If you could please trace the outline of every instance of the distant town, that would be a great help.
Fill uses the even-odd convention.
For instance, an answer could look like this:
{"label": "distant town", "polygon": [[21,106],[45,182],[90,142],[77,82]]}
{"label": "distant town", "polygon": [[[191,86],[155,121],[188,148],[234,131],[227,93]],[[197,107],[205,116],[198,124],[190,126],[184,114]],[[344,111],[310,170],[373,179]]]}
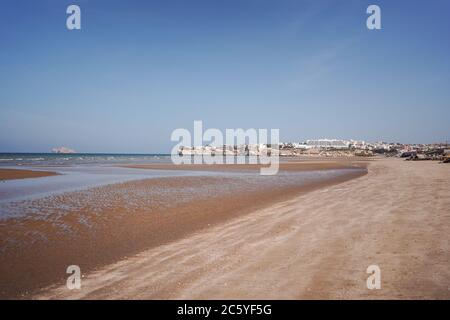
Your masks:
{"label": "distant town", "polygon": [[252,156],[269,155],[276,153],[284,157],[307,156],[330,157],[369,157],[377,155],[383,155],[389,157],[400,157],[409,160],[437,160],[445,162],[450,162],[450,144],[446,143],[422,144],[410,144],[381,142],[370,143],[365,141],[359,140],[325,139],[315,139],[302,142],[295,142],[279,143],[278,148],[269,144],[256,144],[234,145],[212,146],[211,145],[187,147],[183,146],[179,148],[179,155],[237,155]]}

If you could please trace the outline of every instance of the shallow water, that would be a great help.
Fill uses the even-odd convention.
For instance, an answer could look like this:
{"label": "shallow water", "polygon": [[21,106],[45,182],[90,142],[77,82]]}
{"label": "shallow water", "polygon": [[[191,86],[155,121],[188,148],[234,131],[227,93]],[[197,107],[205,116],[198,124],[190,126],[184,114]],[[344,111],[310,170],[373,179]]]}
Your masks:
{"label": "shallow water", "polygon": [[[41,197],[57,193],[73,191],[110,184],[142,179],[192,175],[196,175],[196,172],[161,170],[146,170],[116,167],[96,166],[53,167],[38,167],[24,166],[19,169],[50,171],[59,173],[59,175],[38,178],[11,180],[2,181],[0,184],[0,203],[12,200],[28,199]],[[10,167],[15,169],[18,167]]]}
{"label": "shallow water", "polygon": [[[77,210],[81,207],[87,207],[95,211],[101,211],[111,203],[120,198],[124,207],[131,211],[143,206],[152,207],[156,204],[163,207],[190,201],[196,198],[238,192],[257,191],[263,189],[291,186],[299,186],[312,182],[336,177],[357,169],[342,169],[294,172],[290,171],[280,171],[276,176],[261,176],[258,171],[221,171],[157,170],[125,168],[100,165],[58,166],[33,168],[25,165],[24,169],[55,171],[61,175],[30,179],[8,180],[0,183],[0,218],[27,216],[31,214],[38,214],[45,216],[52,211],[62,215],[67,211]],[[198,182],[194,185],[177,186],[176,184],[166,185],[149,184],[147,179],[168,178],[178,177],[202,177],[217,178],[212,182]],[[137,180],[145,180],[145,183],[108,188],[101,188],[111,185],[119,184]]]}

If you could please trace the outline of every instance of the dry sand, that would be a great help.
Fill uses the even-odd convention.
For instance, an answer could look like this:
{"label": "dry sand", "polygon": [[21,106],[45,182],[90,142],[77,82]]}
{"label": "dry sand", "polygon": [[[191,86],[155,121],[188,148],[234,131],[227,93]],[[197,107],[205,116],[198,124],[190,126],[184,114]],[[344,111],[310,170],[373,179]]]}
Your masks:
{"label": "dry sand", "polygon": [[[302,299],[306,298],[345,299],[409,298],[430,299],[450,299],[450,166],[434,162],[406,162],[396,159],[382,159],[370,163],[368,174],[359,178],[317,190],[255,211],[172,242],[150,249],[86,275],[82,281],[82,289],[70,291],[63,285],[51,288],[34,297],[42,299],[218,299]],[[366,268],[374,263],[381,268],[382,289],[369,291],[366,286]]]}
{"label": "dry sand", "polygon": [[42,171],[24,170],[18,169],[0,169],[0,181],[3,180],[23,179],[28,178],[35,178],[49,176],[57,175],[58,174],[54,172]]}

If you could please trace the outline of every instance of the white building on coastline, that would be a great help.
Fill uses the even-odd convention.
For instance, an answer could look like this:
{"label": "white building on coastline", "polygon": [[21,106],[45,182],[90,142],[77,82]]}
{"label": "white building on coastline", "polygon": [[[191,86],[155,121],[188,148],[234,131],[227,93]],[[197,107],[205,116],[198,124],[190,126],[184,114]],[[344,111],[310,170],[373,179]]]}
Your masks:
{"label": "white building on coastline", "polygon": [[345,140],[335,139],[316,139],[312,140],[305,140],[307,141],[301,144],[296,144],[298,143],[293,144],[294,148],[303,149],[348,149],[350,146],[350,142]]}

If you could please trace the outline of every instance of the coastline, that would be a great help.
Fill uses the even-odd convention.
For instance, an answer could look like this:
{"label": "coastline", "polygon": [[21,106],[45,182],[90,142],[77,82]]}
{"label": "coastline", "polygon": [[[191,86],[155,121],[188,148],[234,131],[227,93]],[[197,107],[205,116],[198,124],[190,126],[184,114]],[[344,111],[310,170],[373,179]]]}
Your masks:
{"label": "coastline", "polygon": [[[358,177],[366,173],[364,170],[351,170],[339,176],[310,182],[303,185],[276,186],[263,189],[238,192],[231,184],[231,193],[223,195],[206,195],[202,198],[195,198],[180,205],[171,207],[157,207],[153,210],[144,204],[137,204],[136,210],[131,213],[124,206],[120,199],[112,203],[106,212],[97,212],[88,206],[64,216],[57,211],[47,217],[9,218],[0,222],[0,242],[6,250],[2,250],[0,296],[6,298],[29,298],[42,288],[55,283],[65,283],[66,267],[76,262],[86,274],[143,251],[158,247],[187,237],[260,209],[296,196]],[[177,178],[162,178],[126,182],[92,189],[85,193],[69,193],[65,196],[59,196],[57,206],[65,206],[72,201],[105,201],[104,195],[110,195],[143,193],[143,197],[153,189],[177,188],[189,186],[193,187],[232,183],[231,179],[208,177],[179,177]],[[177,194],[163,194],[160,200],[155,201],[169,202]],[[346,163],[337,168],[348,168]],[[329,164],[322,167],[330,170]],[[298,169],[306,165],[296,165]],[[316,171],[321,166],[314,166]]]}
{"label": "coastline", "polygon": [[[367,175],[310,192],[257,210],[190,236],[143,252],[89,274],[84,278],[82,290],[69,291],[63,286],[49,288],[32,298],[39,299],[289,299],[449,299],[450,227],[447,223],[449,216],[450,173],[445,165],[432,162],[406,162],[396,159],[384,159],[371,162]],[[382,273],[382,290],[367,290],[366,285],[366,267],[374,264],[379,265]]]}

